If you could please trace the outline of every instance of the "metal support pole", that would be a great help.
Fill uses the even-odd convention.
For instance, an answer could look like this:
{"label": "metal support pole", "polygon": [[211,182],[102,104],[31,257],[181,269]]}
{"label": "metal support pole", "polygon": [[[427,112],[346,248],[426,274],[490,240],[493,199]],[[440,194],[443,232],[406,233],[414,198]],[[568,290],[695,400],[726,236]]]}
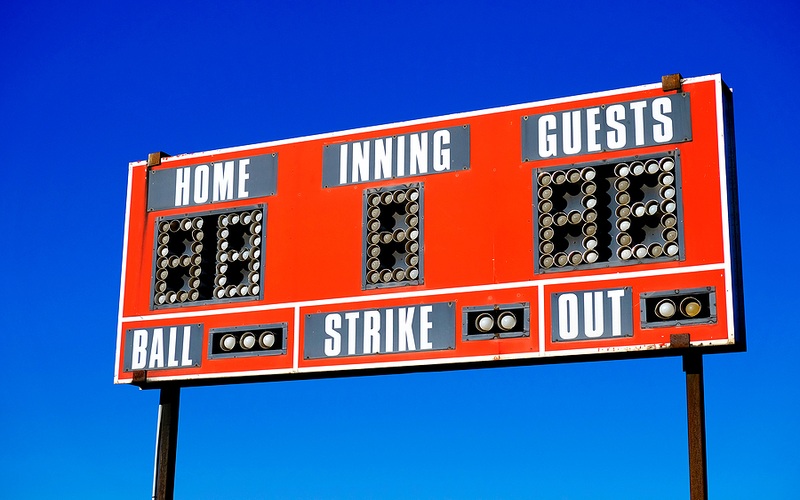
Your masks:
{"label": "metal support pole", "polygon": [[178,423],[180,396],[180,388],[176,386],[168,386],[160,389],[160,397],[156,441],[156,449],[153,492],[152,500],[173,500],[175,468],[177,445]]}
{"label": "metal support pole", "polygon": [[687,414],[688,430],[690,489],[690,500],[708,500],[708,492],[706,449],[705,414],[703,371],[703,363],[701,354],[692,353],[683,355],[683,369],[686,375]]}

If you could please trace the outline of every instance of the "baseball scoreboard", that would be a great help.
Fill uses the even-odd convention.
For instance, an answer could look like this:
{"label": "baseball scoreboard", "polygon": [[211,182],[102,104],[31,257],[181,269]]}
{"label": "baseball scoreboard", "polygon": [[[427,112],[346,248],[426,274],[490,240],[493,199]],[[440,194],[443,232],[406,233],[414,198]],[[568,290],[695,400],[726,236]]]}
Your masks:
{"label": "baseball scoreboard", "polygon": [[658,84],[179,156],[153,154],[145,161],[130,163],[114,381],[142,385],[178,381],[197,384],[596,359],[615,357],[737,351],[745,349],[731,93],[718,75],[686,79],[671,77]]}

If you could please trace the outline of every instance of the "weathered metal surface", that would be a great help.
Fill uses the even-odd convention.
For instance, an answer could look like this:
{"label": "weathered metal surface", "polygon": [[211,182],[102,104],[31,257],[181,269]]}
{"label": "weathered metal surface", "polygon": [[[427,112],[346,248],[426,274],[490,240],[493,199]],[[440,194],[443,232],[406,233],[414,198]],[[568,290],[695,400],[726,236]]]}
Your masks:
{"label": "weathered metal surface", "polygon": [[153,500],[173,500],[178,426],[178,422],[180,398],[180,386],[166,386],[160,389],[160,397],[156,445],[156,459],[154,475]]}
{"label": "weathered metal surface", "polygon": [[708,500],[707,465],[704,396],[703,365],[702,355],[698,353],[690,353],[683,356],[683,368],[686,374],[687,413],[688,431],[689,459],[690,485],[690,500]]}

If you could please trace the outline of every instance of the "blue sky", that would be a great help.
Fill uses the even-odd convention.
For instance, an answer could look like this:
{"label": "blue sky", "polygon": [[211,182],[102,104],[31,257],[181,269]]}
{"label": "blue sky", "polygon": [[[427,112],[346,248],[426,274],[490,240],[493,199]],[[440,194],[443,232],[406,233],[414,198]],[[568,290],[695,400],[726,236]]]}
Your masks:
{"label": "blue sky", "polygon": [[[0,292],[0,497],[12,499],[137,499],[150,497],[158,392],[112,385],[128,163],[160,149],[175,155],[657,82],[671,72],[694,77],[718,72],[734,90],[748,344],[748,352],[704,357],[710,498],[796,498],[800,416],[797,267],[793,261],[800,238],[795,230],[798,114],[795,84],[800,78],[799,7],[793,2],[553,2],[50,2],[10,0],[0,6],[0,148],[3,154],[0,254],[7,266]],[[186,499],[329,498],[688,498],[688,463],[684,377],[679,357],[183,389],[175,494]]]}

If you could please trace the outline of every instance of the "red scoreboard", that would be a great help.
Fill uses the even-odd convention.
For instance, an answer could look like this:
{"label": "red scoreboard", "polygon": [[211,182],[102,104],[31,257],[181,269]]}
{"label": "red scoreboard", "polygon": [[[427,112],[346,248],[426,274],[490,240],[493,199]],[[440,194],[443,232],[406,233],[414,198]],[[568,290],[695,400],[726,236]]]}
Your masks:
{"label": "red scoreboard", "polygon": [[142,385],[176,381],[199,384],[579,360],[741,350],[745,349],[731,93],[718,74],[618,90],[180,156],[151,155],[148,161],[130,163],[114,381]]}

